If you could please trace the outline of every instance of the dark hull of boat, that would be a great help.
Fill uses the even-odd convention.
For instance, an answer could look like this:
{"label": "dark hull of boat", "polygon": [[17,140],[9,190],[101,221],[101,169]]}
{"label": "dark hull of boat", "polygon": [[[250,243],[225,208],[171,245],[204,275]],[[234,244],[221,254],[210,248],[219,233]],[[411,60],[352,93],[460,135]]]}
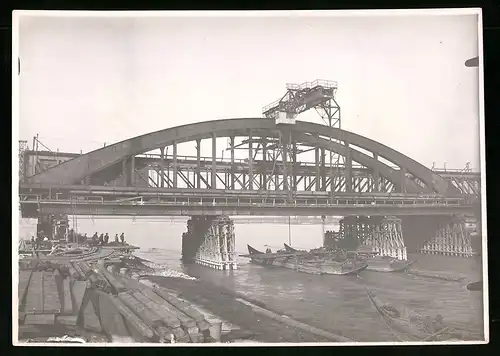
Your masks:
{"label": "dark hull of boat", "polygon": [[467,284],[467,290],[472,291],[482,291],[483,289],[483,282],[481,281],[476,281],[478,282],[474,282]]}
{"label": "dark hull of boat", "polygon": [[367,268],[367,264],[360,264],[351,269],[345,270],[325,264],[311,265],[298,263],[294,261],[281,261],[261,259],[257,257],[251,259],[250,262],[256,264],[264,266],[277,267],[291,269],[295,271],[310,274],[321,275],[325,274],[334,275],[344,275],[342,276],[357,274]]}
{"label": "dark hull of boat", "polygon": [[367,265],[366,271],[371,271],[387,273],[391,273],[402,272],[408,269],[415,261],[399,261],[391,263],[382,261],[378,261],[374,259],[368,259],[364,261],[368,264]]}

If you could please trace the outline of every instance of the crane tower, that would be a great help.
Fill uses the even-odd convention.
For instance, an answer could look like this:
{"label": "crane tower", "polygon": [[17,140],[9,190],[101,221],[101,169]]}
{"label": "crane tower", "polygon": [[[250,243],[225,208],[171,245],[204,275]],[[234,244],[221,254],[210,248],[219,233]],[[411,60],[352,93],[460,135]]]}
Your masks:
{"label": "crane tower", "polygon": [[[336,93],[338,86],[337,81],[321,80],[299,84],[286,84],[286,94],[280,99],[264,107],[262,111],[264,118],[275,120],[279,131],[279,139],[276,146],[280,152],[273,157],[277,168],[282,167],[283,183],[283,189],[289,191],[291,197],[296,188],[295,178],[293,170],[297,162],[297,153],[306,152],[300,150],[300,143],[294,137],[290,126],[295,124],[297,115],[314,108],[322,119],[324,124],[330,127],[341,128],[340,107],[336,100]],[[328,152],[328,160],[323,149],[316,163],[328,168],[322,178],[321,190],[328,190],[335,191],[341,184],[343,172],[341,168],[345,163],[343,157],[331,151]],[[330,141],[338,141],[330,138]]]}

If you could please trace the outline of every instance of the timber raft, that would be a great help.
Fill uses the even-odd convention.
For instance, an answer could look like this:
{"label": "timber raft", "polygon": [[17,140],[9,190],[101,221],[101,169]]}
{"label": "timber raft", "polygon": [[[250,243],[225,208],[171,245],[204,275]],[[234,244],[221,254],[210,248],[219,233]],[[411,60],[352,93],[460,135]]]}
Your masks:
{"label": "timber raft", "polygon": [[155,286],[150,287],[131,277],[130,273],[141,260],[131,255],[130,251],[138,248],[128,245],[94,247],[77,256],[65,254],[40,256],[39,258],[20,258],[19,263],[18,301],[19,309],[18,338],[20,342],[120,342],[199,343],[220,341],[220,325],[213,325],[205,319],[205,316],[164,288]]}

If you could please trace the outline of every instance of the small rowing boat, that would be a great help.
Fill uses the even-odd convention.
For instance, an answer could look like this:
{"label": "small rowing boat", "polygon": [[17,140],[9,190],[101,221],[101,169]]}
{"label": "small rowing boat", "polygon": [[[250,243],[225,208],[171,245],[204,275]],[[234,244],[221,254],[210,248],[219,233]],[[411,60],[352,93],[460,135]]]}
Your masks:
{"label": "small rowing boat", "polygon": [[441,315],[439,314],[434,317],[423,315],[415,311],[402,307],[396,307],[382,302],[373,292],[369,291],[365,288],[366,292],[371,303],[388,328],[399,341],[441,341],[453,339],[460,340],[466,340],[471,339],[471,332],[455,328],[445,324]]}

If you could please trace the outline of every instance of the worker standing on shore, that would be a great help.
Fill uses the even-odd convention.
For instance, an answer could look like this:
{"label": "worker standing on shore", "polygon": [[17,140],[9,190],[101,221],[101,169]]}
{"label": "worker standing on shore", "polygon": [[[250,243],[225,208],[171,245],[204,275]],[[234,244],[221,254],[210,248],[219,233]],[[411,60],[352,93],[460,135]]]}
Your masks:
{"label": "worker standing on shore", "polygon": [[120,236],[121,243],[124,244],[125,242],[124,233],[122,232]]}
{"label": "worker standing on shore", "polygon": [[96,231],[95,234],[92,236],[91,241],[93,245],[98,239],[98,234]]}
{"label": "worker standing on shore", "polygon": [[109,240],[109,236],[107,232],[104,237],[104,244],[108,244]]}
{"label": "worker standing on shore", "polygon": [[119,243],[119,238],[117,232],[115,235],[115,243]]}
{"label": "worker standing on shore", "polygon": [[98,241],[98,245],[102,245],[104,240],[104,234],[100,233],[102,234],[100,235]]}

